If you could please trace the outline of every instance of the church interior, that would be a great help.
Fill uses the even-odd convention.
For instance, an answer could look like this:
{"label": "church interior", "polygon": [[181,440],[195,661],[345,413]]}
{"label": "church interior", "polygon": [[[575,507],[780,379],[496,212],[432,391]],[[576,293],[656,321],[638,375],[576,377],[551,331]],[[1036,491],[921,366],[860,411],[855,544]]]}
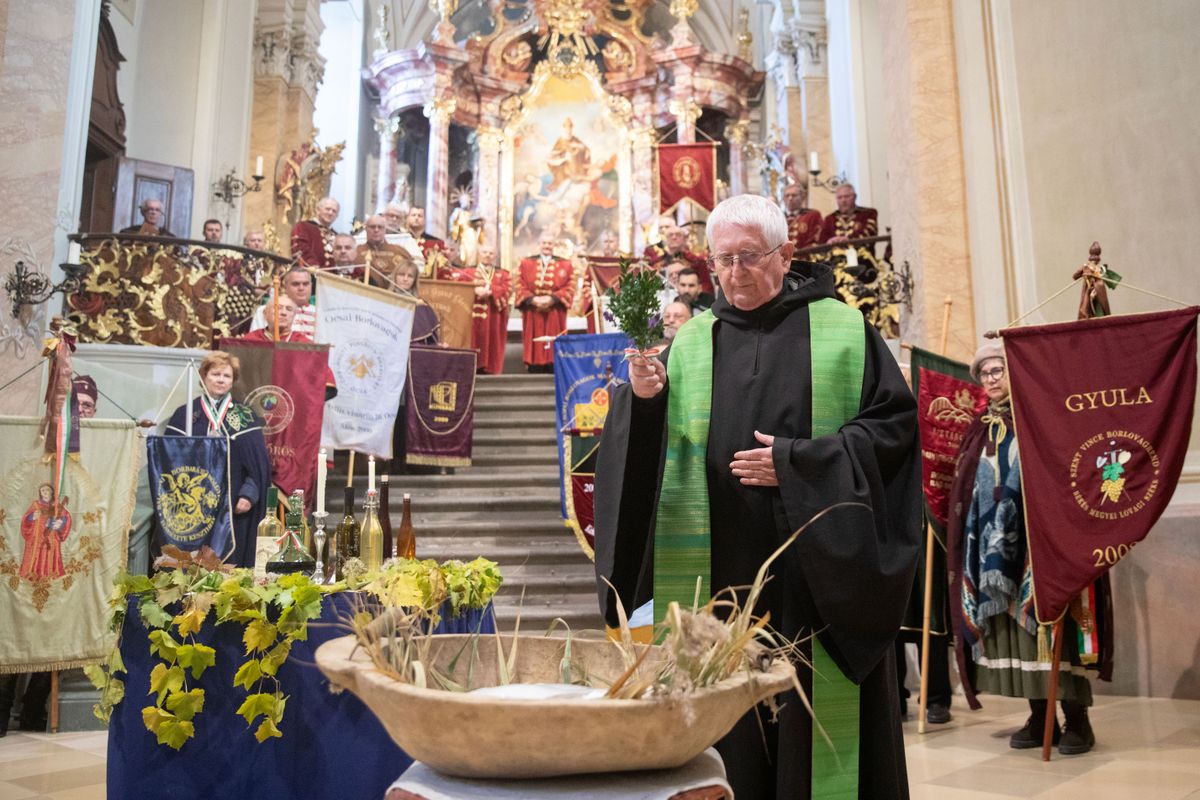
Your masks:
{"label": "church interior", "polygon": [[[265,529],[259,524],[277,491],[283,507],[274,555],[292,548],[289,493],[301,488],[297,556],[327,585],[343,579],[341,555],[321,549],[343,515],[381,529],[382,562],[415,530],[417,558],[468,566],[486,558],[504,577],[485,600],[495,631],[603,636],[612,619],[597,605],[600,514],[592,505],[612,391],[649,351],[595,351],[603,337],[630,332],[609,310],[628,261],[662,277],[655,317],[664,344],[694,317],[728,304],[728,275],[772,256],[715,252],[705,224],[720,202],[750,194],[775,203],[787,223],[793,271],[798,260],[828,272],[834,298],[861,311],[868,330],[910,381],[916,352],[933,353],[975,379],[987,333],[1093,316],[1088,274],[1111,275],[1103,314],[1141,315],[1200,305],[1200,109],[1189,86],[1200,69],[1200,5],[1190,0],[0,0],[0,197],[10,207],[0,242],[0,798],[144,797],[146,770],[201,773],[224,764],[218,729],[186,723],[191,741],[167,754],[147,717],[130,655],[124,706],[107,722],[92,709],[107,692],[71,647],[87,626],[53,623],[66,656],[39,657],[38,634],[12,633],[91,612],[103,630],[114,580],[152,574],[162,553],[160,487],[150,492],[145,441],[167,438],[169,409],[212,430],[233,424],[220,462],[238,473],[237,419],[209,404],[212,351],[235,351],[230,398],[263,426],[265,482],[229,528],[248,536],[246,568]],[[1176,413],[1154,445],[1182,464],[1153,525],[1110,561],[1112,680],[1093,681],[1096,744],[1086,755],[1039,757],[1040,738],[1027,751],[1005,741],[1031,712],[1020,693],[982,694],[983,710],[970,710],[953,652],[948,657],[952,700],[941,723],[926,725],[920,619],[894,655],[899,663],[906,798],[1200,798],[1200,618],[1192,612],[1200,567],[1200,431],[1190,423],[1195,413],[1195,324]],[[29,522],[48,543],[60,530],[56,564],[21,563],[26,521],[64,480],[104,533],[74,543],[60,522]],[[306,377],[309,401],[267,379],[244,398],[255,348],[316,357],[295,372]],[[318,414],[302,479],[280,480],[281,430]],[[299,691],[270,746],[306,737],[333,741]],[[84,449],[111,418],[133,455]],[[82,426],[82,446],[34,429],[43,418]],[[362,315],[393,314],[404,330],[388,346]],[[29,727],[22,711],[40,675],[51,673]],[[253,769],[303,771],[307,750]],[[205,784],[208,797],[241,796],[232,777]],[[1078,351],[1078,363],[1105,374],[1104,354]],[[80,375],[90,376],[91,415],[79,405]],[[93,605],[61,605],[73,590],[93,592]],[[387,797],[459,796],[393,788]],[[367,416],[389,420],[368,442]],[[247,498],[213,485],[230,508]]]}

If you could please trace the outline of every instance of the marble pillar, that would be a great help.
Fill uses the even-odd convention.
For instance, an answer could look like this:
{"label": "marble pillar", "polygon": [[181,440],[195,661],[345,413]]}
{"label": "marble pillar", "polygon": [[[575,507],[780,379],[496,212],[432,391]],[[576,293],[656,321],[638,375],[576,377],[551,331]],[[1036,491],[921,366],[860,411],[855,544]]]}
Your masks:
{"label": "marble pillar", "polygon": [[501,189],[501,148],[505,139],[504,132],[498,128],[484,125],[477,128],[478,158],[478,167],[476,183],[478,187],[478,205],[477,210],[483,220],[483,242],[496,247],[499,241],[500,218],[499,213],[502,196]]}
{"label": "marble pillar", "polygon": [[398,117],[375,118],[375,128],[378,138],[378,148],[379,154],[374,206],[376,212],[381,214],[394,195],[397,176],[396,137],[399,127]]}
{"label": "marble pillar", "polygon": [[681,144],[692,144],[696,142],[695,124],[702,113],[702,109],[689,94],[679,95],[670,101],[669,110],[675,118],[677,127],[676,141]]}
{"label": "marble pillar", "polygon": [[951,0],[904,0],[881,5],[888,147],[889,185],[895,265],[910,262],[915,283],[912,314],[903,322],[902,339],[924,347],[938,350],[945,298],[953,299],[946,356],[967,362],[976,348],[970,257],[966,212],[967,205]]}
{"label": "marble pillar", "polygon": [[621,238],[620,245],[622,252],[632,252],[639,255],[648,242],[647,238],[653,231],[659,210],[658,196],[654,189],[655,168],[654,147],[656,137],[654,127],[642,127],[631,130],[632,142],[632,172],[634,183],[632,192],[634,224],[632,228],[632,239],[627,241],[625,229],[620,232]]}
{"label": "marble pillar", "polygon": [[426,229],[432,235],[444,238],[447,230],[449,207],[449,182],[448,169],[449,147],[449,123],[457,105],[456,99],[452,97],[430,99],[423,110],[429,121],[430,127],[425,205],[426,209]]}
{"label": "marble pillar", "polygon": [[[804,136],[801,142],[793,141],[793,153],[797,161],[797,172],[806,177],[811,152],[817,152],[821,169],[821,177],[826,179],[840,172],[834,158],[829,89],[827,74],[827,50],[823,23],[816,27],[797,30],[797,65],[799,78],[798,97],[803,123]],[[837,207],[832,193],[814,186],[809,191],[809,206],[827,214]]]}
{"label": "marble pillar", "polygon": [[[5,208],[4,232],[0,236],[0,286],[18,261],[51,280],[62,278],[55,266],[66,254],[66,233],[77,231],[83,144],[86,134],[100,7],[98,0],[10,0],[0,5],[0,166],[0,198]],[[0,294],[0,385],[9,384],[0,393],[0,414],[33,415],[40,414],[41,342],[50,314],[61,310],[61,294],[38,306],[25,306],[14,318],[7,295]]]}
{"label": "marble pillar", "polygon": [[729,144],[729,173],[730,177],[729,190],[730,197],[748,192],[748,172],[745,148],[749,134],[750,119],[746,118],[728,123],[725,132],[725,137]]}

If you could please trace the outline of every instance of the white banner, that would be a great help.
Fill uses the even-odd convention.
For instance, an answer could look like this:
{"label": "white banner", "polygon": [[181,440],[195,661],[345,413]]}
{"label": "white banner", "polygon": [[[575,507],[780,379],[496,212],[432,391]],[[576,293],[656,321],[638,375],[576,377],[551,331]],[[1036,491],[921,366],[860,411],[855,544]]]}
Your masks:
{"label": "white banner", "polygon": [[382,458],[391,458],[393,428],[404,387],[416,299],[320,272],[317,285],[316,341],[331,344],[330,365],[335,375],[338,389],[337,397],[326,403],[321,442],[327,448],[348,449]]}

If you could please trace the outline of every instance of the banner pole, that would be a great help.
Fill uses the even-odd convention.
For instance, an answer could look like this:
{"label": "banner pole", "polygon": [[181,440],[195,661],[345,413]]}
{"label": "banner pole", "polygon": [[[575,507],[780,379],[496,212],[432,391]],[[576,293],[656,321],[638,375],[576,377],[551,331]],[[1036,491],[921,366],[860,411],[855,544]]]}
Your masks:
{"label": "banner pole", "polygon": [[279,341],[278,307],[279,303],[280,280],[278,275],[275,275],[272,280],[273,286],[272,300],[273,306],[273,313],[272,315],[273,321],[272,341]]}
{"label": "banner pole", "polygon": [[935,553],[935,540],[932,524],[927,522],[925,570],[921,654],[921,672],[918,711],[918,734],[926,733],[926,715],[929,680],[929,664],[933,575],[933,561]]}
{"label": "banner pole", "polygon": [[949,325],[953,301],[952,296],[947,295],[944,301],[943,315],[941,329],[939,354],[945,357],[948,344]]}
{"label": "banner pole", "polygon": [[1047,704],[1043,734],[1042,761],[1047,762],[1051,759],[1052,734],[1056,719],[1056,706],[1060,672],[1060,662],[1063,643],[1064,624],[1065,613],[1055,624],[1052,633],[1054,640],[1049,683],[1046,700]]}
{"label": "banner pole", "polygon": [[190,358],[185,367],[185,381],[187,388],[187,399],[185,409],[185,433],[189,438],[193,435],[192,417],[193,387],[192,372],[194,368],[193,362]]}

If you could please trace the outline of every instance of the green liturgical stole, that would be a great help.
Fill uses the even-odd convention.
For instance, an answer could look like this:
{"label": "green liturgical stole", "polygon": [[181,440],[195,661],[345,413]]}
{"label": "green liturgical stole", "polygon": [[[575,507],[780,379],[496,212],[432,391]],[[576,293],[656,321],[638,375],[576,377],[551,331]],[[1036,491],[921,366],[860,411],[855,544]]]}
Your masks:
{"label": "green liturgical stole", "polygon": [[[710,309],[692,319],[675,337],[668,362],[667,447],[654,536],[654,598],[656,619],[661,621],[671,600],[691,609],[695,598],[697,577],[701,578],[700,601],[706,603],[712,592],[710,581],[710,511],[705,462],[712,402],[713,352],[712,332],[716,319]],[[812,438],[833,435],[859,411],[865,360],[865,341],[861,312],[828,297],[809,304],[812,380],[812,410]],[[858,798],[860,689],[843,675],[819,641],[813,639],[813,708],[817,720],[834,745],[831,749],[814,724],[812,756],[812,798]]]}

